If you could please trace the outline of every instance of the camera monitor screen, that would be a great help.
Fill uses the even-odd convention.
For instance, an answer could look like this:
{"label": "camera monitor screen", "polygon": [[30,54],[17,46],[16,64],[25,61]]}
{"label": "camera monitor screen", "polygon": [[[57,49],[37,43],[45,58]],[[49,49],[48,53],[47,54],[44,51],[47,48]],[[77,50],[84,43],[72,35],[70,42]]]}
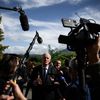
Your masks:
{"label": "camera monitor screen", "polygon": [[67,27],[74,28],[78,25],[77,24],[76,20],[69,19],[63,18],[61,20],[64,27]]}

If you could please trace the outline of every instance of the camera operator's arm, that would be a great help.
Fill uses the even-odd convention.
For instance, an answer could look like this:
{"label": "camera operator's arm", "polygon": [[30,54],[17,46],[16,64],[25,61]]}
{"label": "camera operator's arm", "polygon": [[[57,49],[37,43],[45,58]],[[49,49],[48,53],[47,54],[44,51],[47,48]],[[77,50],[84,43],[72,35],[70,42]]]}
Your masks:
{"label": "camera operator's arm", "polygon": [[100,47],[100,36],[98,37],[96,37],[96,41],[92,44],[88,45],[86,49],[87,49],[87,52],[89,64],[95,64],[95,63],[100,61],[99,55]]}

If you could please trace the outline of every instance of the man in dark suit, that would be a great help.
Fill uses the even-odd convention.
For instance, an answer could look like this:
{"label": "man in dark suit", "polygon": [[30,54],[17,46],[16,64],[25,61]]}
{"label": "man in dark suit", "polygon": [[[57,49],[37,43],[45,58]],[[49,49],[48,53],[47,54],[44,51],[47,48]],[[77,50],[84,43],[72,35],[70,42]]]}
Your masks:
{"label": "man in dark suit", "polygon": [[31,76],[32,90],[32,100],[34,99],[35,100],[55,100],[55,87],[54,89],[55,85],[54,87],[55,73],[56,73],[55,68],[51,62],[51,55],[49,53],[45,53],[44,55],[43,53],[42,60],[42,64],[34,68]]}

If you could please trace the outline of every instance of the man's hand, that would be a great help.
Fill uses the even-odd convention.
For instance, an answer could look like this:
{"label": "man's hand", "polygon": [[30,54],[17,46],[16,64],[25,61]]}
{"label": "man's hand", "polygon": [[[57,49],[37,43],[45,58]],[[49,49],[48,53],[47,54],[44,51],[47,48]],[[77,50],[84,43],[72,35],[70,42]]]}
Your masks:
{"label": "man's hand", "polygon": [[33,81],[33,83],[35,86],[40,85],[42,85],[42,78],[41,80],[40,75],[38,75],[37,79]]}

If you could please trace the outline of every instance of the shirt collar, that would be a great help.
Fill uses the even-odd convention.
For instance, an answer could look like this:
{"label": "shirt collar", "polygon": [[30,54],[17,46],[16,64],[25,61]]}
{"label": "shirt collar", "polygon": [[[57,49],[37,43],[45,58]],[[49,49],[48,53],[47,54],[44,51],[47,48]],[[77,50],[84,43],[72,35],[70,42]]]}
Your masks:
{"label": "shirt collar", "polygon": [[47,71],[49,67],[49,65],[45,65],[47,66],[43,66],[44,69],[45,67]]}

